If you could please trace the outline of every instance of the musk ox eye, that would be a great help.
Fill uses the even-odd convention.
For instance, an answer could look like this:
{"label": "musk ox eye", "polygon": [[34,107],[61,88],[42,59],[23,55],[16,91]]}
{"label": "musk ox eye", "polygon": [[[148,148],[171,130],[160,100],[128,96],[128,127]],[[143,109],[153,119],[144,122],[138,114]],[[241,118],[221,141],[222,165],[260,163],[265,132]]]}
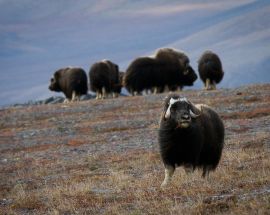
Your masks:
{"label": "musk ox eye", "polygon": [[54,82],[54,78],[51,78],[50,81],[53,82]]}
{"label": "musk ox eye", "polygon": [[176,111],[177,107],[175,106],[171,106],[171,111]]}

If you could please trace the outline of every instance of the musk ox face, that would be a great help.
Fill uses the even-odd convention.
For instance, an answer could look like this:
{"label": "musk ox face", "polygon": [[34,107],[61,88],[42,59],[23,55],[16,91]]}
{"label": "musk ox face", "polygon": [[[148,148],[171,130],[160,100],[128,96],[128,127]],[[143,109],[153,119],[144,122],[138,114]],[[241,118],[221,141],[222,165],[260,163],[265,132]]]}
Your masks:
{"label": "musk ox face", "polygon": [[195,81],[196,81],[198,77],[193,69],[190,65],[187,65],[185,70],[183,72],[183,83],[188,86],[192,86]]}
{"label": "musk ox face", "polygon": [[54,77],[52,77],[50,81],[49,89],[52,91],[60,92],[61,90],[58,82],[56,78]]}
{"label": "musk ox face", "polygon": [[165,122],[167,120],[174,125],[175,125],[175,128],[187,128],[191,125],[192,121],[192,119],[194,119],[198,117],[200,113],[200,111],[194,107],[194,105],[185,98],[173,96],[166,100],[166,102],[164,112],[164,118]]}

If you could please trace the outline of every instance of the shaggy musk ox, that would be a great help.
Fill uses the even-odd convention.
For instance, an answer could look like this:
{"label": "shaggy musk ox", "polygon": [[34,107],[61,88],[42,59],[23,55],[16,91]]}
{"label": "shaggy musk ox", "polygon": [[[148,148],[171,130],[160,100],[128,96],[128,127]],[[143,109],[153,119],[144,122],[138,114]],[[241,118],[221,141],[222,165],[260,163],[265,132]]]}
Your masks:
{"label": "shaggy musk ox", "polygon": [[167,87],[171,90],[174,90],[178,87],[182,88],[184,86],[192,86],[194,81],[197,79],[197,76],[192,68],[189,64],[189,58],[182,52],[169,48],[163,48],[158,50],[154,57],[142,57],[135,59],[128,67],[124,79],[124,84],[127,90],[133,95],[140,94],[144,90],[151,90],[155,92],[155,93],[164,91],[165,87]]}
{"label": "shaggy musk ox", "polygon": [[119,70],[118,65],[114,64],[114,63],[108,60],[102,60],[104,61],[97,62],[92,65],[89,72],[90,86],[91,90],[96,93],[96,99],[106,98],[108,95],[112,93],[113,97],[117,97],[121,90],[122,84],[121,86],[119,75]]}
{"label": "shaggy musk ox", "polygon": [[206,91],[207,90],[215,90],[216,88],[216,84],[217,84],[222,80],[224,73],[222,68],[222,64],[220,59],[217,54],[214,53],[210,51],[205,51],[199,59],[198,62],[198,69],[200,77],[200,78],[204,83]]}
{"label": "shaggy musk ox", "polygon": [[75,100],[79,100],[81,95],[86,94],[88,90],[87,85],[87,76],[84,70],[80,68],[76,68],[68,67],[67,68],[63,68],[56,71],[50,81],[49,89],[52,91],[61,92],[63,92],[68,100],[74,101]]}
{"label": "shaggy musk ox", "polygon": [[170,95],[165,100],[164,111],[161,118],[159,132],[159,142],[161,155],[165,168],[165,178],[161,186],[163,187],[167,185],[171,178],[177,166],[182,166],[187,170],[191,168],[194,170],[197,168],[202,168],[203,172],[202,176],[208,175],[209,171],[214,170],[217,166],[221,157],[221,155],[224,143],[224,125],[217,113],[208,106],[200,104],[201,105],[195,105],[186,99],[176,95]]}

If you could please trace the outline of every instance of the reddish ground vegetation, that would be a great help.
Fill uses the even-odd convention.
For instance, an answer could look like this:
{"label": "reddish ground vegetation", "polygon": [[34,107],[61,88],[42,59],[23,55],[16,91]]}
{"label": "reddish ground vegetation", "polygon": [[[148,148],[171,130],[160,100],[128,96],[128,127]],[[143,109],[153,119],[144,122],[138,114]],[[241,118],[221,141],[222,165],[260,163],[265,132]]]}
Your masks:
{"label": "reddish ground vegetation", "polygon": [[213,107],[221,116],[224,121],[226,130],[225,148],[219,167],[208,179],[200,178],[201,172],[197,171],[193,174],[187,175],[182,169],[178,168],[170,186],[164,190],[159,189],[163,178],[164,170],[158,151],[157,135],[158,123],[162,108],[162,103],[166,94],[131,97],[121,97],[116,99],[98,100],[93,100],[76,103],[19,107],[11,107],[0,110],[0,214],[270,214],[270,84],[240,87],[236,89],[224,89],[213,91],[187,90],[179,93],[195,103],[205,103]]}

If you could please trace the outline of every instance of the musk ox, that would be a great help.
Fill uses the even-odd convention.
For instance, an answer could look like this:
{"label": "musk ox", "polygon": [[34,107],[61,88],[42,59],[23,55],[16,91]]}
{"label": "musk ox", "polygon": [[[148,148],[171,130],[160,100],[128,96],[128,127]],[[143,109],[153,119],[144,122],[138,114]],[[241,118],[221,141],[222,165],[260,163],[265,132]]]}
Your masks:
{"label": "musk ox", "polygon": [[215,170],[220,160],[224,142],[224,126],[222,121],[216,112],[207,105],[195,105],[185,98],[175,95],[170,95],[165,99],[164,110],[161,117],[158,135],[161,157],[165,167],[165,178],[161,186],[163,187],[167,185],[171,178],[177,166],[182,166],[187,170],[199,168],[203,170],[202,176],[205,177],[211,170]]}
{"label": "musk ox", "polygon": [[192,68],[189,64],[189,59],[185,53],[169,48],[162,48],[157,51],[154,57],[142,57],[138,58],[131,62],[127,69],[126,73],[124,77],[124,85],[126,88],[132,95],[139,94],[144,90],[151,90],[155,92],[163,92],[166,87],[172,90],[177,88],[178,86],[181,88],[184,86],[192,86],[194,81],[197,79],[197,76]]}
{"label": "musk ox", "polygon": [[120,90],[121,92],[121,85],[119,77],[119,70],[118,65],[108,60],[102,60],[104,61],[97,62],[92,65],[89,72],[90,85],[90,89],[94,92],[96,92],[96,99],[100,99],[103,98],[103,99],[109,96],[109,94],[113,94],[113,97],[117,97],[119,93]]}
{"label": "musk ox", "polygon": [[200,78],[204,83],[205,86],[204,89],[209,90],[215,90],[216,88],[216,84],[217,84],[222,80],[224,73],[222,68],[222,64],[220,59],[217,54],[216,54],[211,51],[205,51],[199,59],[198,62],[198,69]]}
{"label": "musk ox", "polygon": [[87,86],[87,76],[85,71],[81,68],[77,68],[67,67],[68,68],[63,68],[56,71],[50,81],[49,89],[52,91],[61,92],[65,93],[66,99],[65,101],[70,101],[80,100],[80,96],[84,94],[87,94],[88,89]]}

